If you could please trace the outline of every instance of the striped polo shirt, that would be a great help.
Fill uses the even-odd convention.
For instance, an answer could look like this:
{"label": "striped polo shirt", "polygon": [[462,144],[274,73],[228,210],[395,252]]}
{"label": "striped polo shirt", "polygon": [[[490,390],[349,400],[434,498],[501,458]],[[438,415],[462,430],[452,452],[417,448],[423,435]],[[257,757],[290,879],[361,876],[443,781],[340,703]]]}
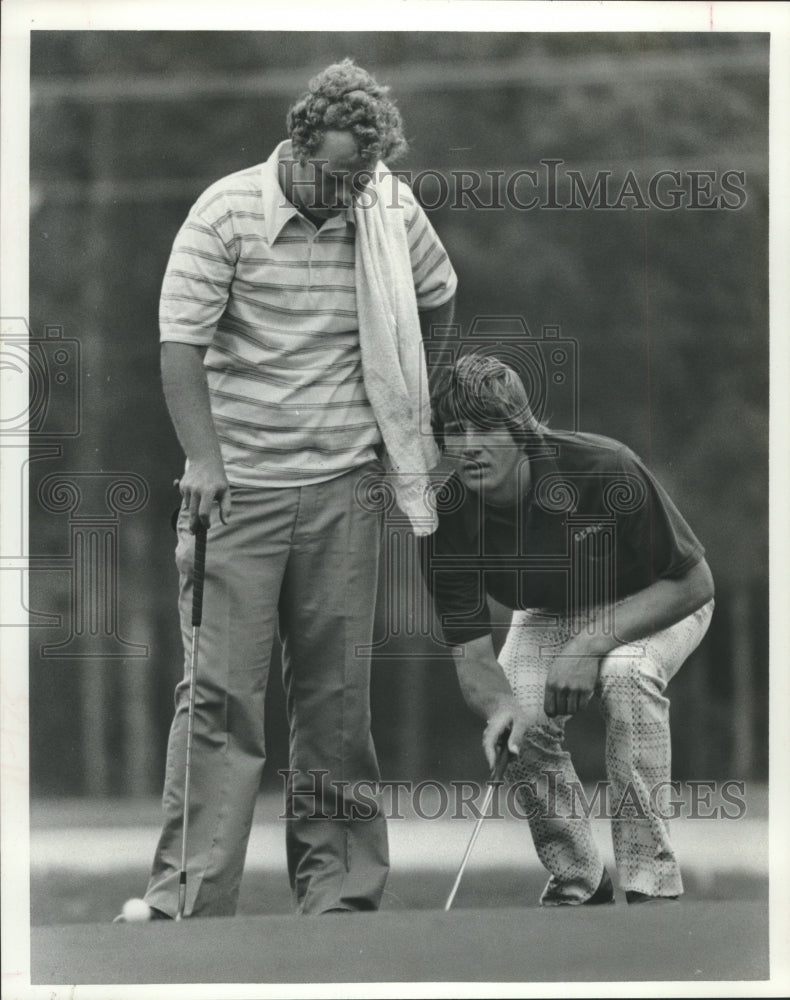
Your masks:
{"label": "striped polo shirt", "polygon": [[[355,288],[355,228],[352,208],[332,217],[318,229],[287,200],[279,184],[277,166],[281,152],[289,152],[290,142],[281,143],[266,162],[233,174],[211,185],[197,200],[176,237],[163,282],[160,306],[161,340],[207,347],[204,359],[213,416],[228,480],[235,485],[278,487],[306,485],[336,477],[372,459],[381,436],[363,385]],[[444,248],[407,185],[398,180],[398,198],[404,209],[418,308],[425,311],[445,303],[455,293],[456,277]]]}

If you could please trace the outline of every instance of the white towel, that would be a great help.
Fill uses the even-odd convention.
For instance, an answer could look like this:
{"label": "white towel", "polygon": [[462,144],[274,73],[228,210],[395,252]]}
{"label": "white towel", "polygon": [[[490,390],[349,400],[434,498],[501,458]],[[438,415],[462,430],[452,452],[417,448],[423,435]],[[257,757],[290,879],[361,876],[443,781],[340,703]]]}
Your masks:
{"label": "white towel", "polygon": [[415,535],[427,535],[435,530],[437,523],[428,474],[438,461],[439,454],[431,432],[428,381],[405,223],[403,204],[393,197],[393,183],[397,183],[384,164],[378,162],[368,195],[363,193],[354,208],[356,231],[356,285],[362,369],[365,388],[386,448],[385,464],[394,488],[398,505],[409,518]]}

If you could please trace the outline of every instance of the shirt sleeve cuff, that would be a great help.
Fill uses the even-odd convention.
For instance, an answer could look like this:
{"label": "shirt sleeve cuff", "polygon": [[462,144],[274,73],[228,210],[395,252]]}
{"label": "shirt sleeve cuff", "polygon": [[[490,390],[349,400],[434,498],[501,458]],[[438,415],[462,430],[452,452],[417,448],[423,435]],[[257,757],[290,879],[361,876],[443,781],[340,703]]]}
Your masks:
{"label": "shirt sleeve cuff", "polygon": [[417,306],[419,312],[425,312],[439,307],[450,301],[456,293],[457,287],[457,278],[453,275],[453,279],[440,289],[431,292],[424,296],[417,295]]}
{"label": "shirt sleeve cuff", "polygon": [[209,331],[199,328],[193,328],[170,326],[160,328],[160,343],[171,342],[182,343],[195,346],[206,347],[212,343],[213,339],[213,331]]}
{"label": "shirt sleeve cuff", "polygon": [[444,638],[447,645],[452,646],[461,646],[475,639],[484,637],[493,633],[491,627],[483,624],[471,624],[467,626],[458,625],[446,626],[441,626]]}

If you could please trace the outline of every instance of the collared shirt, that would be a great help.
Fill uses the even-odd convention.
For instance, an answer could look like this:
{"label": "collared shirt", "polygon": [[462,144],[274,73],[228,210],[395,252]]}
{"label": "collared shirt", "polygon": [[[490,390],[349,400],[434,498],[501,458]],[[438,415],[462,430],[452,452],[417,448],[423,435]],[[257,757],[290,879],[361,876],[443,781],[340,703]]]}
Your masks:
{"label": "collared shirt", "polygon": [[[214,421],[229,482],[239,485],[283,487],[320,482],[355,468],[372,458],[381,437],[362,380],[355,284],[355,228],[352,208],[330,218],[318,229],[285,198],[278,179],[278,161],[289,144],[281,142],[266,162],[221,179],[201,194],[176,237],[163,283],[160,305],[160,339],[207,347],[204,360]],[[447,302],[455,292],[456,278],[444,248],[408,187],[400,182],[399,197],[404,206],[418,309],[428,310]]]}
{"label": "collared shirt", "polygon": [[530,488],[518,503],[508,507],[491,506],[479,492],[466,491],[456,475],[440,495],[439,526],[435,534],[421,543],[423,569],[447,643],[461,644],[492,632],[487,594],[510,609],[540,608],[554,614],[583,618],[586,613],[644,589],[658,579],[682,576],[704,556],[704,549],[662,486],[631,450],[617,441],[597,435],[547,430],[528,447]]}

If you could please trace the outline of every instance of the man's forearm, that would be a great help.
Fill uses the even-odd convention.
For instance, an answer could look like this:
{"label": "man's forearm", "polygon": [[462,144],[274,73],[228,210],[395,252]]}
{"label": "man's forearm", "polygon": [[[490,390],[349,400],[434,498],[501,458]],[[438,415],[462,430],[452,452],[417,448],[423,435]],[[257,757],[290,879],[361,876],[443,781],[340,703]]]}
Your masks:
{"label": "man's forearm", "polygon": [[578,638],[593,653],[602,656],[624,643],[638,639],[674,625],[707,603],[714,595],[713,581],[707,562],[703,559],[688,571],[683,577],[675,579],[661,579],[643,590],[631,595],[613,609],[613,627],[605,627],[600,615],[591,621],[585,635]]}
{"label": "man's forearm", "polygon": [[422,335],[424,341],[432,339],[433,335],[432,331],[434,327],[443,327],[451,325],[454,317],[455,297],[453,297],[445,303],[433,309],[419,312],[419,317]]}
{"label": "man's forearm", "polygon": [[204,349],[192,345],[165,341],[161,350],[161,369],[163,389],[169,412],[179,440],[188,459],[195,463],[222,463],[220,448],[212,417],[207,383],[203,365]]}
{"label": "man's forearm", "polygon": [[509,683],[496,657],[491,635],[469,641],[462,647],[463,655],[455,655],[456,668],[462,693],[468,706],[487,721],[483,736],[483,746],[489,765],[493,768],[497,755],[497,747],[506,734],[508,748],[511,754],[517,754],[528,723],[527,716],[516,700]]}
{"label": "man's forearm", "polygon": [[600,611],[583,621],[583,629],[565,645],[549,667],[544,695],[544,712],[550,717],[573,714],[587,705],[593,694],[604,657],[619,646],[648,636],[674,625],[706,604],[713,596],[713,582],[707,563],[703,560],[678,579],[662,579],[630,596],[613,608],[609,606],[605,617]]}
{"label": "man's forearm", "polygon": [[[455,299],[454,297],[447,302],[436,308],[419,313],[421,332],[424,345],[431,344],[431,354],[435,357],[439,357],[447,342],[446,336],[439,337],[434,328],[446,327],[451,325],[454,317]],[[441,370],[443,366],[432,363],[429,357],[427,368],[429,383],[432,389],[436,373]]]}
{"label": "man's forearm", "polygon": [[471,641],[459,648],[463,651],[454,657],[460,688],[467,705],[480,716],[487,719],[506,701],[514,696],[503,670],[496,658],[491,637],[489,635]]}

